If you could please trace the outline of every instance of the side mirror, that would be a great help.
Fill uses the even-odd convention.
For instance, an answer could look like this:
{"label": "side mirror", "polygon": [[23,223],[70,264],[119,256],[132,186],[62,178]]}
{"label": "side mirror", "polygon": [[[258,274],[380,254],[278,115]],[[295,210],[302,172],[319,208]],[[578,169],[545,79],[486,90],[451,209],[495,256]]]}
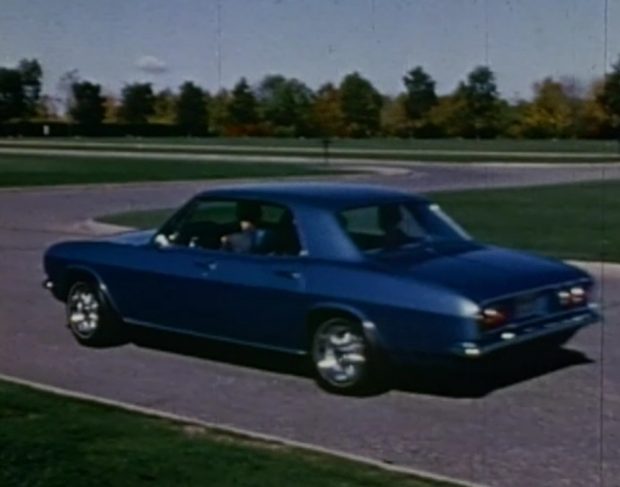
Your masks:
{"label": "side mirror", "polygon": [[158,248],[166,248],[170,246],[171,245],[169,240],[165,235],[160,233],[161,234],[158,234],[154,237],[153,242],[154,246]]}

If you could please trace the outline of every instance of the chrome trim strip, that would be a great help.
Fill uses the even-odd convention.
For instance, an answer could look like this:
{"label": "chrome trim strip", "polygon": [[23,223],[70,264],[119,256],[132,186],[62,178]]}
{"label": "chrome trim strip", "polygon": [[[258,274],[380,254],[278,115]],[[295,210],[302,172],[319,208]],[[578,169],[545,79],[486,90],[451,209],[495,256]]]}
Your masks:
{"label": "chrome trim strip", "polygon": [[598,314],[589,313],[580,315],[561,321],[538,325],[535,330],[525,331],[521,333],[517,330],[500,337],[498,341],[488,344],[480,344],[473,342],[467,342],[459,344],[450,351],[455,354],[460,356],[469,358],[482,356],[503,348],[529,341],[556,333],[573,329],[576,330],[596,322],[598,318]]}
{"label": "chrome trim strip", "polygon": [[589,305],[571,309],[565,310],[555,313],[533,317],[522,321],[515,322],[511,322],[497,329],[483,332],[482,337],[489,338],[501,334],[506,331],[519,333],[519,330],[530,327],[542,327],[547,326],[576,317],[583,316],[585,312],[598,313],[598,311]]}
{"label": "chrome trim strip", "polygon": [[125,318],[124,321],[131,325],[160,330],[182,335],[191,336],[238,345],[275,351],[302,356],[308,354],[307,350],[290,349],[290,348],[272,346],[259,343],[234,339],[187,330],[155,324],[139,320]]}

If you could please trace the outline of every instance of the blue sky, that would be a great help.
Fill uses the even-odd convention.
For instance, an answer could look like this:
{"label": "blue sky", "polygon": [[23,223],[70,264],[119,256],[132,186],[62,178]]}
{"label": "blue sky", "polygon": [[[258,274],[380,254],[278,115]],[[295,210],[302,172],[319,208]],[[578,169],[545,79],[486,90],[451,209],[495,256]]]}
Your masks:
{"label": "blue sky", "polygon": [[[211,90],[231,86],[243,75],[253,83],[266,74],[276,72],[303,79],[314,89],[326,81],[335,81],[355,69],[370,79],[383,92],[394,94],[402,89],[402,74],[420,63],[437,79],[439,92],[449,92],[474,66],[488,62],[497,74],[500,90],[505,97],[530,96],[532,83],[547,75],[574,77],[585,82],[604,73],[604,0],[218,0],[2,0],[0,19],[0,65],[12,65],[22,58],[38,58],[44,66],[46,92],[55,92],[60,75],[72,68],[78,69],[82,78],[98,81],[111,90],[118,90],[125,82],[150,81],[158,88],[175,87],[188,78]],[[608,0],[608,62],[614,61],[620,53],[620,0]]]}

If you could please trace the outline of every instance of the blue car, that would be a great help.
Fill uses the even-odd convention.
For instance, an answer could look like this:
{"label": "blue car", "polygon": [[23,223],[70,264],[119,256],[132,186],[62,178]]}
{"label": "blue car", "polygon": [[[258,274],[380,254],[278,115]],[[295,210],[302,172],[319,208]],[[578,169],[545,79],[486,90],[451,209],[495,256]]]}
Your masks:
{"label": "blue car", "polygon": [[50,247],[44,255],[45,286],[66,305],[68,327],[80,344],[105,347],[122,339],[126,326],[154,328],[309,357],[319,384],[332,391],[352,392],[367,388],[385,368],[429,359],[470,361],[529,342],[559,347],[581,328],[598,320],[597,305],[591,301],[593,281],[587,273],[559,261],[476,242],[435,204],[422,197],[376,186],[314,183],[244,185],[210,190],[195,196],[157,230],[133,232],[99,240],[63,242]]}

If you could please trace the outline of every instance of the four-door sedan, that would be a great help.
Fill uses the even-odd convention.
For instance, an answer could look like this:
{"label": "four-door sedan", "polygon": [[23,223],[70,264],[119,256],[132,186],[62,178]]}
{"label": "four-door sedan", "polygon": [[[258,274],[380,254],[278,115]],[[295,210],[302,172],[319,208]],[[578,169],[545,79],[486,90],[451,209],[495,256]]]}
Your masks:
{"label": "four-door sedan", "polygon": [[101,240],[65,242],[54,245],[44,254],[45,286],[66,305],[68,326],[80,343],[97,347],[118,341],[127,325],[153,328],[308,356],[320,384],[332,391],[353,392],[368,386],[385,364],[414,363],[420,359],[475,358],[527,342],[559,347],[581,328],[598,320],[597,306],[590,299],[593,281],[585,272],[555,260],[475,242],[435,204],[421,197],[378,187],[340,184],[302,183],[240,186],[210,190],[194,197],[157,230],[133,232]]}

